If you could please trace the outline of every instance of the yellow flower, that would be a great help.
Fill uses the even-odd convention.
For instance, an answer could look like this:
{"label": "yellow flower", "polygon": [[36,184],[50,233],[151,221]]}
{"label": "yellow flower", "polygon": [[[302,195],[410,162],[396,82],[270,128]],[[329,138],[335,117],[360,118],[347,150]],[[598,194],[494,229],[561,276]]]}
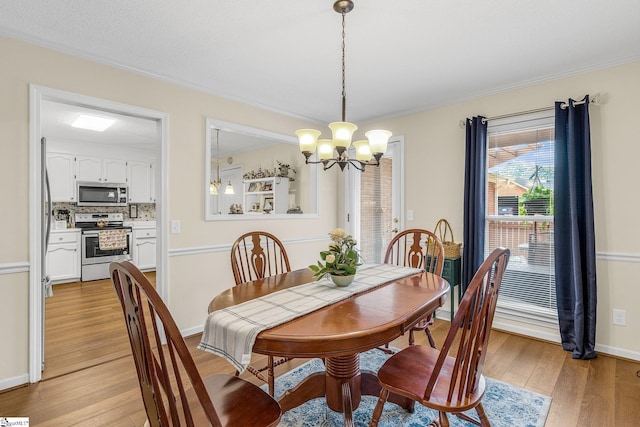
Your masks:
{"label": "yellow flower", "polygon": [[336,241],[338,241],[346,236],[346,232],[344,229],[338,228],[329,233],[331,240]]}
{"label": "yellow flower", "polygon": [[325,261],[328,263],[334,263],[335,261],[335,256],[333,254],[329,254],[328,256],[327,254]]}

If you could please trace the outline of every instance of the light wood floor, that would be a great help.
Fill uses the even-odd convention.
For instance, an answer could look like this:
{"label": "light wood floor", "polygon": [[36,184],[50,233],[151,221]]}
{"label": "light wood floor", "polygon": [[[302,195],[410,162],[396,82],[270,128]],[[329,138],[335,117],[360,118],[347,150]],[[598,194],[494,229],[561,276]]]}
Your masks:
{"label": "light wood floor", "polygon": [[[143,426],[145,417],[133,362],[129,354],[128,343],[120,309],[109,281],[104,281],[104,286],[92,281],[92,285],[68,286],[68,290],[58,286],[53,290],[59,297],[68,291],[68,297],[94,301],[98,307],[71,310],[80,317],[72,331],[47,324],[48,340],[64,348],[51,360],[47,359],[47,378],[39,383],[0,393],[0,416],[28,416],[32,426]],[[562,351],[559,345],[530,339],[493,330],[484,372],[487,376],[553,397],[551,409],[546,423],[547,427],[588,426],[610,426],[623,427],[640,425],[640,363],[600,355],[598,359],[587,361],[572,360],[570,353]],[[203,376],[221,372],[234,373],[231,365],[215,356],[196,349],[199,335],[185,339]],[[449,322],[437,320],[432,329],[437,343],[442,342],[449,328]],[[285,372],[304,361],[297,360],[278,367],[278,373]],[[392,344],[398,348],[406,345],[406,337],[401,337]],[[426,344],[425,335],[417,334],[417,343]],[[92,329],[82,328],[83,323],[96,321]],[[264,357],[254,355],[254,363],[264,362]],[[104,303],[113,297],[113,308]],[[55,317],[52,312],[48,320],[55,324]],[[106,342],[103,347],[95,341]]]}

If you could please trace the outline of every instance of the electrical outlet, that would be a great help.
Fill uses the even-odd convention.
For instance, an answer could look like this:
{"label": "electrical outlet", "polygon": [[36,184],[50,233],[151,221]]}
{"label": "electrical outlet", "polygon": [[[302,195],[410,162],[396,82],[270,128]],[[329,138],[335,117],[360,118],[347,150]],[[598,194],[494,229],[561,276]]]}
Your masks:
{"label": "electrical outlet", "polygon": [[626,326],[626,312],[625,310],[617,309],[613,309],[613,324],[615,325]]}

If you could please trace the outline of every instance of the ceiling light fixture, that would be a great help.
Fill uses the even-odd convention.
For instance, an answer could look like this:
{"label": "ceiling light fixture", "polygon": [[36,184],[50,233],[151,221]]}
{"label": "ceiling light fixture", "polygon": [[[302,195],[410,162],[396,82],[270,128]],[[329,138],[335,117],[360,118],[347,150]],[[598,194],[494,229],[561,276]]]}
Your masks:
{"label": "ceiling light fixture", "polygon": [[116,121],[113,119],[96,116],[81,114],[71,123],[72,127],[102,132],[111,126]]}
{"label": "ceiling light fixture", "polygon": [[[380,159],[386,152],[388,141],[392,134],[386,130],[370,130],[364,134],[369,140],[360,140],[353,142],[356,153],[356,159],[348,158],[348,150],[352,142],[352,137],[357,128],[355,124],[346,121],[345,59],[345,16],[355,7],[352,0],[337,0],[332,8],[342,16],[342,122],[333,122],[328,125],[332,132],[332,139],[318,139],[322,132],[314,129],[300,129],[295,132],[299,139],[300,150],[305,157],[306,164],[315,164],[322,163],[325,171],[337,163],[343,171],[346,166],[352,165],[357,169],[363,172],[366,165],[380,166]],[[310,161],[310,158],[317,149],[319,161]]]}
{"label": "ceiling light fixture", "polygon": [[[217,153],[216,160],[216,179],[210,181],[210,195],[219,195],[219,189],[222,183],[220,176],[220,163],[219,134],[219,129],[216,129],[216,149]],[[231,195],[235,194],[231,181],[229,181],[225,188],[224,195]]]}

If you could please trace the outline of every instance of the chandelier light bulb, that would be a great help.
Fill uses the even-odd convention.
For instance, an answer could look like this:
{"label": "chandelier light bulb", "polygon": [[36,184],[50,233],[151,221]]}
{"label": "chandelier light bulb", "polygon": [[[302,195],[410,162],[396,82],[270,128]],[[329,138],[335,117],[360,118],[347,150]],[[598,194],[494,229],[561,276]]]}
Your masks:
{"label": "chandelier light bulb", "polygon": [[315,152],[319,136],[322,135],[320,131],[313,129],[300,129],[295,132],[299,139],[299,145],[301,152],[305,153],[306,152],[311,153]]}
{"label": "chandelier light bulb", "polygon": [[318,157],[321,161],[324,160],[329,160],[332,158],[334,150],[334,146],[331,140],[327,139],[319,139],[318,142]]}
{"label": "chandelier light bulb", "polygon": [[365,133],[365,135],[369,140],[369,144],[372,154],[377,154],[381,153],[383,154],[386,152],[389,139],[391,137],[392,133],[386,130],[371,130]]}
{"label": "chandelier light bulb", "polygon": [[371,150],[369,144],[368,140],[360,140],[353,142],[353,144],[356,150],[356,160],[363,162],[367,162],[371,160],[372,156]]}
{"label": "chandelier light bulb", "polygon": [[231,181],[229,181],[225,189],[225,193],[223,194],[230,195],[231,195],[235,194],[234,189],[231,183]]}
{"label": "chandelier light bulb", "polygon": [[344,147],[344,149],[348,149],[351,144],[352,138],[353,133],[357,130],[357,126],[355,124],[347,122],[333,122],[328,125],[332,132],[333,140],[335,147]]}

